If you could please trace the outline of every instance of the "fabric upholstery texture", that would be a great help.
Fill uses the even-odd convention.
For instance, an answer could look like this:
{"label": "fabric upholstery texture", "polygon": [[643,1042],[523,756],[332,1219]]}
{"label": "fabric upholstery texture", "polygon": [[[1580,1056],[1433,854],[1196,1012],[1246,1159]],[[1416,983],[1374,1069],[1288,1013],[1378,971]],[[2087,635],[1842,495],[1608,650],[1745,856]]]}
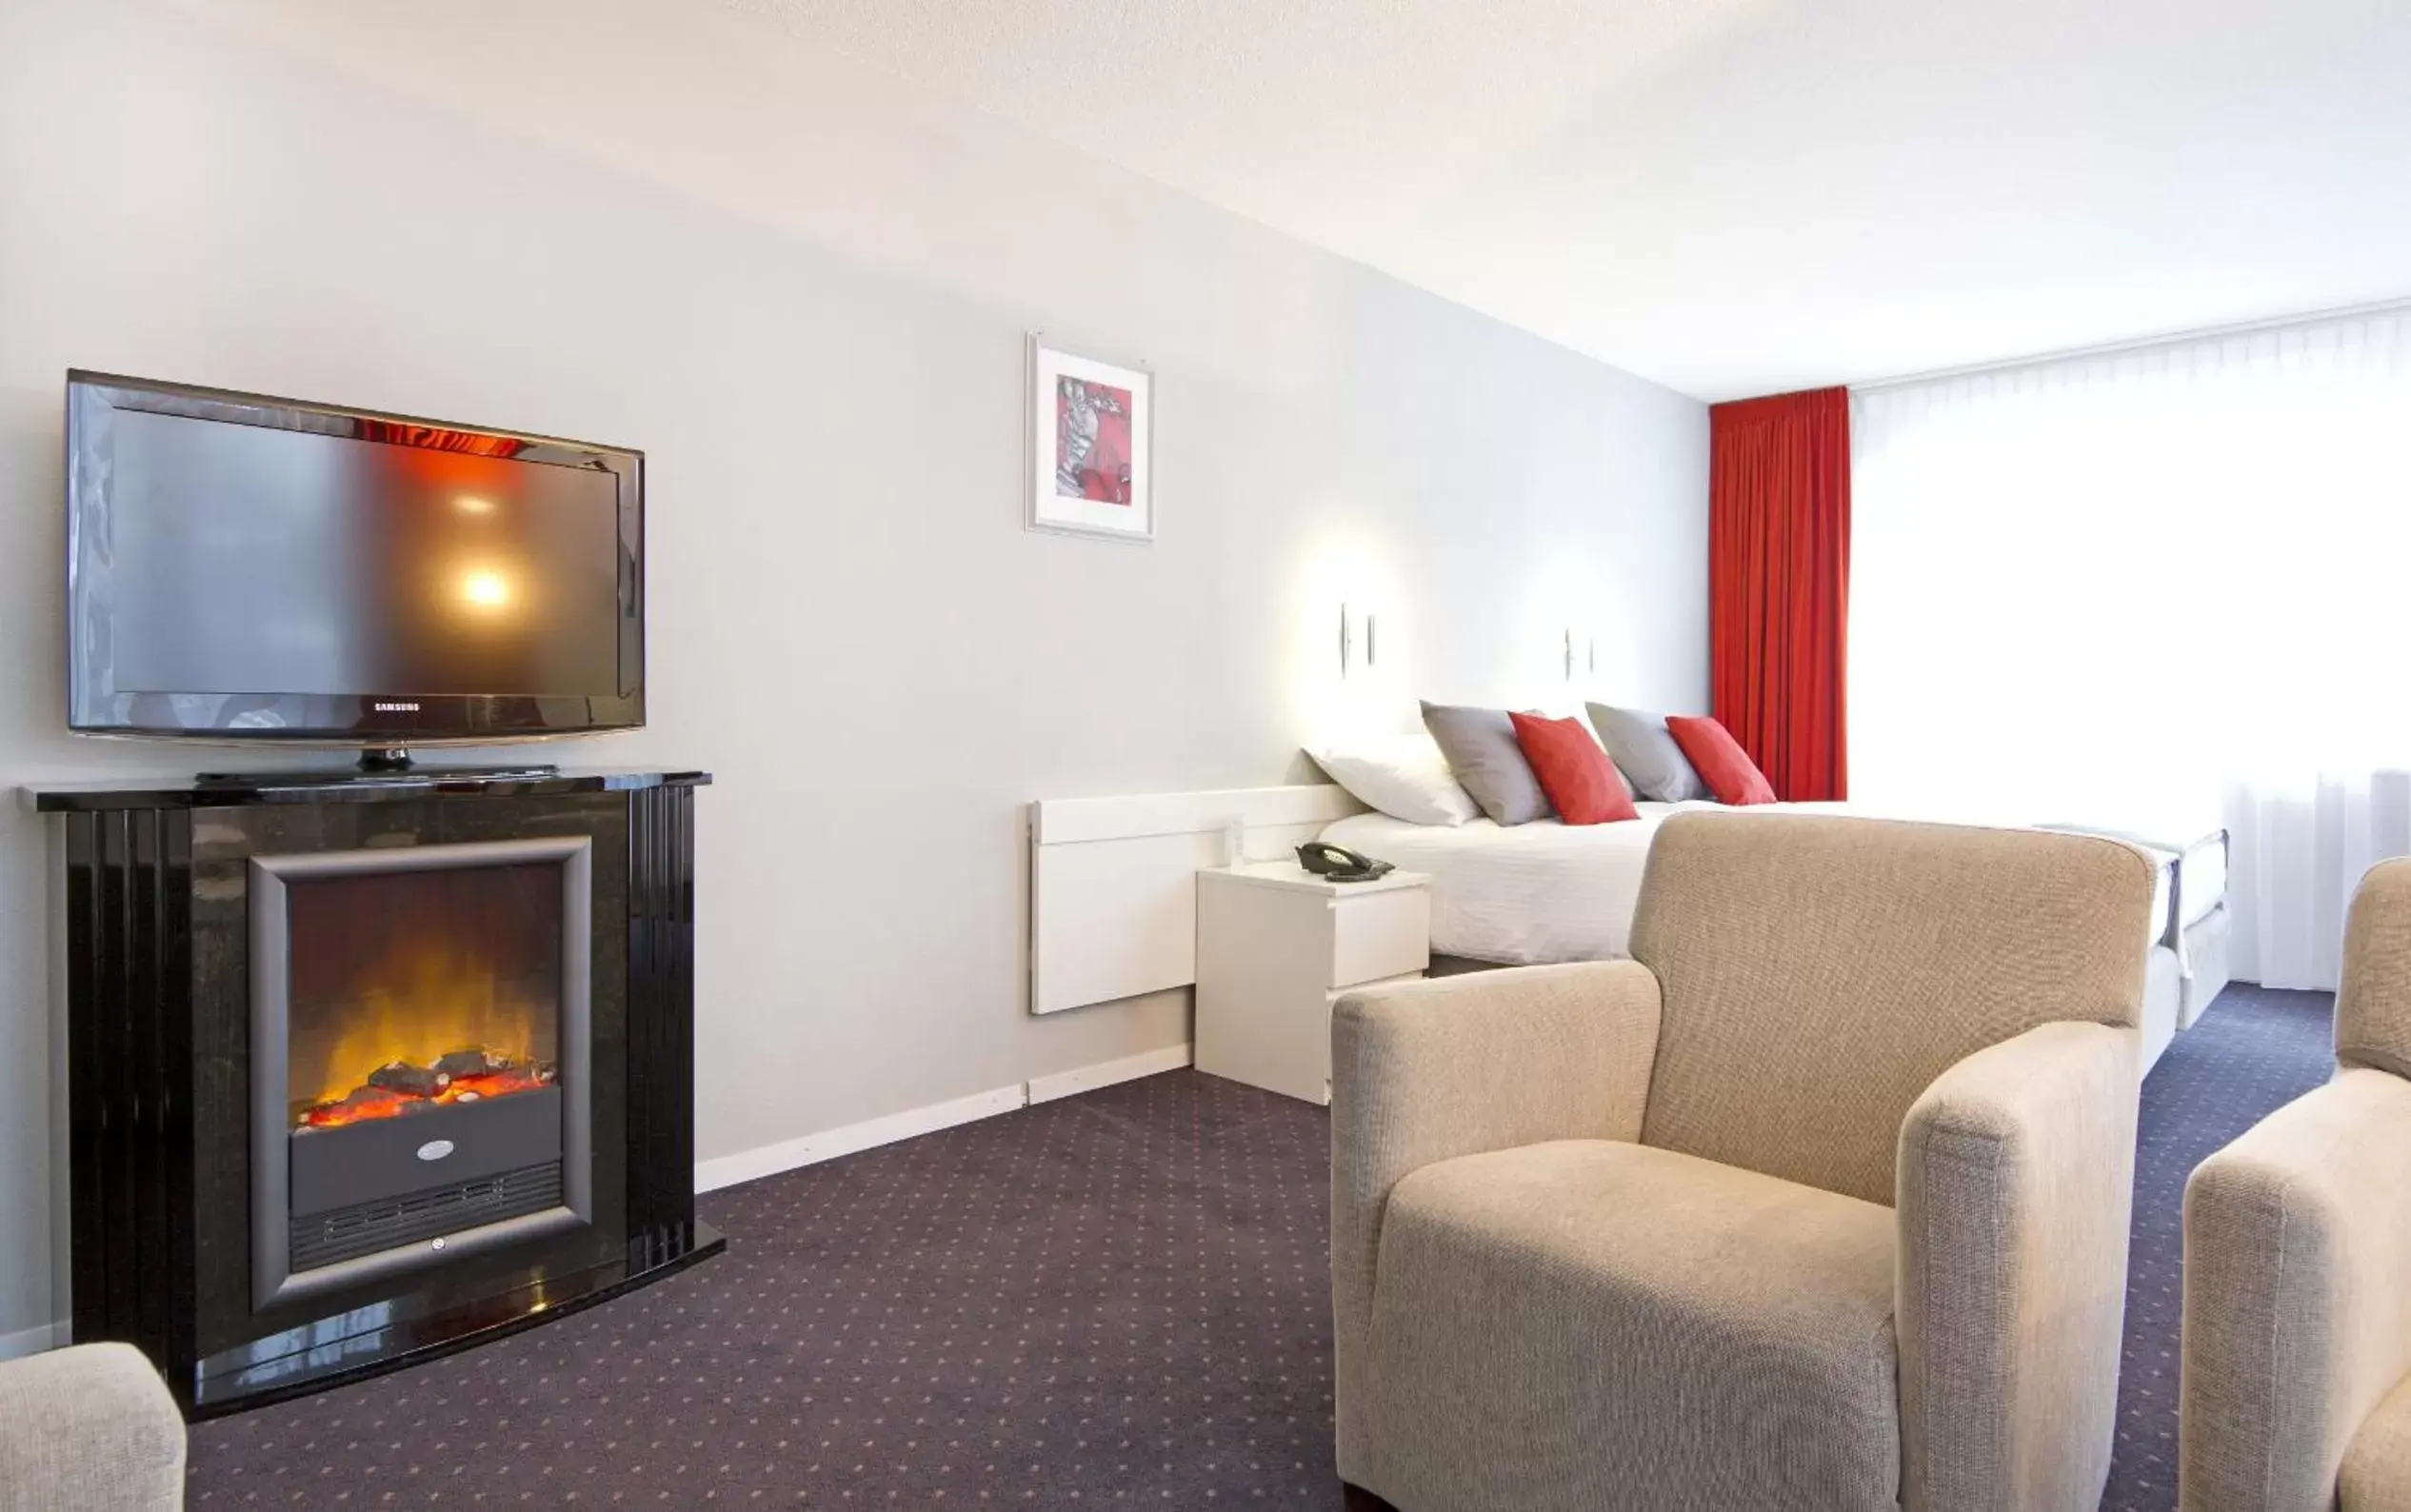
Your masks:
{"label": "fabric upholstery texture", "polygon": [[1684,813],[1667,820],[1654,840],[1632,935],[1632,954],[1659,978],[1666,1005],[1643,1141],[1875,1202],[1892,1202],[1900,1131],[1911,1104],[1942,1072],[1971,1053],[2053,1021],[2086,1021],[2131,1028],[2139,1025],[2154,868],[2138,850],[2118,842],[2068,835],[1910,824],[1815,815]]}
{"label": "fabric upholstery texture", "polygon": [[2411,860],[2382,862],[2364,875],[2350,909],[2337,1014],[2338,1058],[2344,1066],[2376,1068],[2411,1080]]}
{"label": "fabric upholstery texture", "polygon": [[183,1507],[187,1436],[182,1419],[164,1383],[147,1358],[130,1344],[99,1343],[56,1350],[0,1364],[0,1507],[85,1512],[157,1512]]}
{"label": "fabric upholstery texture", "polygon": [[1382,1228],[1369,1379],[1377,1419],[1414,1428],[1382,1435],[1370,1483],[1405,1511],[1510,1507],[1519,1512],[1786,1512],[1802,1507],[1887,1507],[1898,1498],[1902,1453],[1893,1332],[1894,1222],[1887,1208],[1680,1154],[1619,1142],[1564,1141],[1469,1156],[1423,1166],[1397,1184]]}
{"label": "fabric upholstery texture", "polygon": [[1668,729],[1717,801],[1736,806],[1776,803],[1778,795],[1768,780],[1725,727],[1714,718],[1668,716]]}
{"label": "fabric upholstery texture", "polygon": [[2137,1104],[2137,1029],[2154,870],[2131,846],[2081,837],[1792,815],[1689,814],[1667,822],[1652,849],[1633,963],[1488,972],[1344,998],[1334,1023],[1332,1258],[1340,1472],[1407,1512],[1451,1509],[1833,1507],[2076,1512],[2101,1496],[2114,1415]]}
{"label": "fabric upholstery texture", "polygon": [[2056,1022],[1974,1053],[1943,1073],[1911,1106],[1900,1135],[1898,1320],[1905,1491],[1911,1505],[1962,1510],[2092,1506],[2109,1472],[2116,1412],[2137,1130],[2138,1034],[2100,1024]]}
{"label": "fabric upholstery texture", "polygon": [[1506,710],[1425,703],[1421,706],[1426,728],[1440,746],[1457,779],[1487,817],[1503,826],[1524,824],[1549,818],[1552,808],[1517,739]]}
{"label": "fabric upholstery texture", "polygon": [[1393,1187],[1409,1172],[1445,1160],[1561,1139],[1634,1140],[1639,1134],[1661,1013],[1657,983],[1644,968],[1624,961],[1533,967],[1404,984],[1344,996],[1333,1012],[1331,1264],[1334,1318],[1337,1455],[1344,1479],[1369,1485],[1366,1357],[1384,1210]]}
{"label": "fabric upholstery texture", "polygon": [[1641,797],[1659,802],[1687,802],[1708,797],[1707,787],[1674,739],[1663,714],[1590,703],[1585,706],[1589,720],[1618,768]]}
{"label": "fabric upholstery texture", "polygon": [[2411,1379],[2407,1379],[2381,1404],[2359,1431],[2347,1452],[2340,1479],[2340,1512],[2411,1512]]}
{"label": "fabric upholstery texture", "polygon": [[2197,1168],[2186,1188],[2181,1499],[2186,1512],[2322,1512],[2333,1505],[2411,1508],[2411,862],[2373,866],[2356,893],[2348,919],[2335,1026],[2339,1073],[2332,1082],[2281,1109]]}
{"label": "fabric upholstery texture", "polygon": [[2187,1512],[2311,1512],[2333,1505],[2345,1451],[2372,1413],[2411,1371],[2411,1085],[2382,1070],[2352,1069],[2279,1111],[2196,1169],[2186,1190],[2181,1494]]}
{"label": "fabric upholstery texture", "polygon": [[1550,804],[1565,826],[1584,826],[1635,820],[1640,816],[1624,780],[1594,735],[1581,721],[1511,712],[1509,717],[1520,746]]}

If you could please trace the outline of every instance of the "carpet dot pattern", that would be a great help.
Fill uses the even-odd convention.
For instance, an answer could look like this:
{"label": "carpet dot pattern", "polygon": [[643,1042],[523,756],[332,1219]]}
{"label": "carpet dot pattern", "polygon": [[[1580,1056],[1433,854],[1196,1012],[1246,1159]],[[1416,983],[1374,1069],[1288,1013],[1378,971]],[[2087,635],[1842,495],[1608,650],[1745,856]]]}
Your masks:
{"label": "carpet dot pattern", "polygon": [[[1191,1071],[1139,1081],[708,1195],[702,1214],[729,1234],[728,1254],[637,1293],[488,1345],[363,1384],[195,1426],[189,1498],[194,1507],[1266,1507],[1335,1509],[1326,1239],[1328,1119],[1321,1109]],[[2193,1164],[2327,1074],[2330,999],[2236,987],[2176,1044],[2146,1084],[2119,1448],[2106,1512],[2173,1508],[2182,1185]]]}
{"label": "carpet dot pattern", "polygon": [[1321,1108],[1186,1071],[1108,1088],[706,1196],[701,1215],[728,1234],[728,1253],[641,1291],[500,1342],[359,1385],[202,1424],[193,1429],[189,1499],[192,1506],[1170,1507],[1335,1505],[1326,1255],[1327,1121]]}
{"label": "carpet dot pattern", "polygon": [[2266,989],[2240,983],[2227,988],[2193,1028],[2181,1034],[2148,1077],[2143,1089],[2115,1458],[2102,1512],[2172,1512],[2176,1508],[2182,1284],[2182,1200],[2185,1182],[2196,1165],[2280,1107],[2326,1082],[2334,1069],[2332,994]]}

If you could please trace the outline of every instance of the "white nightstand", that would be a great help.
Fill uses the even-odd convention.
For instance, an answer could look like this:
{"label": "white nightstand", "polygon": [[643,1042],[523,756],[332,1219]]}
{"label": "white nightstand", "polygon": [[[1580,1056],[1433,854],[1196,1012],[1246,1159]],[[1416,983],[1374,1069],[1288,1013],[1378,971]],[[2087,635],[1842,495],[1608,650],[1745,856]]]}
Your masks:
{"label": "white nightstand", "polygon": [[1308,1101],[1328,1104],[1330,1087],[1330,1015],[1342,993],[1369,984],[1420,977],[1429,965],[1429,877],[1401,870],[1368,883],[1331,884],[1285,860],[1199,872],[1194,1063],[1197,1069]]}

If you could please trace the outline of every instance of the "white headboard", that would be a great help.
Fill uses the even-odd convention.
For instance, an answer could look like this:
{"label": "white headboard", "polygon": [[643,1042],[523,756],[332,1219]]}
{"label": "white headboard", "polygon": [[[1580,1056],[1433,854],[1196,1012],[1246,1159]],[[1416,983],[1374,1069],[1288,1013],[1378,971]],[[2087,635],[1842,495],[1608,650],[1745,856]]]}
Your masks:
{"label": "white headboard", "polygon": [[1041,1014],[1194,984],[1196,871],[1227,863],[1225,830],[1233,815],[1245,818],[1249,859],[1271,859],[1315,836],[1330,822],[1365,809],[1338,786],[1322,785],[1035,802],[1031,806],[1031,1012]]}

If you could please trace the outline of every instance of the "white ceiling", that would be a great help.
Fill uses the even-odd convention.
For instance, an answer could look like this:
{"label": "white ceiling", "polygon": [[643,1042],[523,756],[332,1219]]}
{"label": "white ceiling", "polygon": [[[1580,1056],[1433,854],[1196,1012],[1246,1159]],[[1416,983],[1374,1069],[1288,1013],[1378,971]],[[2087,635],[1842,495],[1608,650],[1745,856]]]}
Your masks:
{"label": "white ceiling", "polygon": [[2401,0],[727,0],[761,19],[1671,387],[1710,400],[1879,377],[2411,295],[2411,3]]}

